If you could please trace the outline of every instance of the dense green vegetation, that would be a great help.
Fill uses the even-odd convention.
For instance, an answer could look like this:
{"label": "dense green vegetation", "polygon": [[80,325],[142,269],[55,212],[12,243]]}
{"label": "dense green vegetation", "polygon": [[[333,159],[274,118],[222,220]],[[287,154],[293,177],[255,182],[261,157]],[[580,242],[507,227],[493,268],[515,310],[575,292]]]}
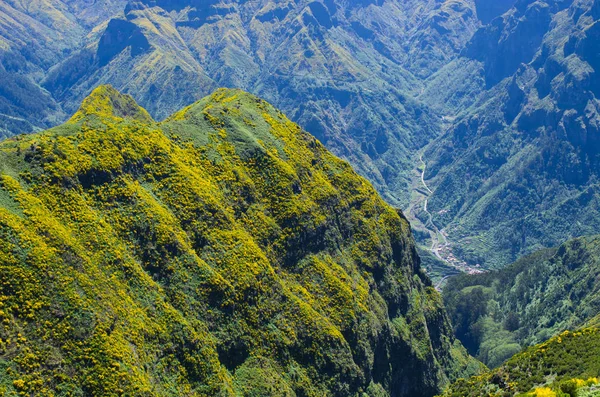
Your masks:
{"label": "dense green vegetation", "polygon": [[[240,2],[175,0],[29,1],[10,0],[0,3],[0,140],[17,132],[35,132],[58,124],[79,109],[66,124],[32,136],[18,136],[0,143],[0,392],[6,395],[79,396],[129,395],[366,396],[431,396],[461,376],[444,394],[448,396],[595,396],[599,392],[600,237],[579,238],[550,249],[570,237],[599,234],[600,104],[597,78],[600,0],[465,0]],[[404,215],[386,204],[372,186],[269,104],[242,91],[222,89],[178,112],[171,113],[221,86],[240,87],[272,100],[335,153],[351,161],[394,206],[406,207],[412,197],[408,187],[427,184],[428,210],[421,201],[414,216],[449,235],[446,249],[469,264],[499,269],[525,254],[530,254],[499,272],[451,277],[443,295],[454,329],[424,268],[436,282],[457,270],[425,250],[437,244],[421,229],[422,247],[416,248]],[[135,96],[149,111],[104,85],[79,105],[96,84],[110,82]],[[471,379],[482,368],[466,351],[495,369]],[[424,179],[411,176],[426,164]]]}
{"label": "dense green vegetation", "polygon": [[461,379],[452,385],[443,393],[444,397],[508,396],[529,397],[590,397],[600,395],[600,328],[584,328],[573,332],[566,331],[548,341],[530,348],[516,355],[499,368],[469,379]]}
{"label": "dense green vegetation", "polygon": [[71,396],[429,396],[439,392],[448,381],[475,373],[481,368],[454,338],[440,298],[421,268],[409,227],[401,212],[386,204],[367,181],[268,103],[239,90],[220,90],[158,124],[130,98],[104,86],[97,88],[67,124],[38,134],[18,136],[0,143],[0,389],[6,395]]}
{"label": "dense green vegetation", "polygon": [[449,280],[443,294],[444,301],[455,328],[458,337],[472,354],[491,367],[496,367],[524,347],[542,342],[564,330],[576,328],[600,313],[600,236],[595,236],[571,240],[557,248],[543,250],[523,258],[503,270],[477,275],[460,275]]}
{"label": "dense green vegetation", "polygon": [[[26,1],[8,0],[0,7],[0,76],[5,83],[0,89],[0,137],[52,127],[75,111],[82,99],[98,84],[109,83],[133,95],[155,119],[162,119],[220,86],[241,88],[270,100],[342,158],[349,160],[358,172],[369,179],[388,202],[400,208],[409,208],[412,170],[421,164],[415,153],[423,151],[427,169],[425,177],[433,192],[428,203],[436,226],[447,233],[455,257],[473,267],[500,268],[535,250],[555,246],[573,237],[600,233],[598,194],[599,144],[597,127],[600,123],[597,74],[598,2],[593,0],[485,0],[285,1],[262,0],[250,2],[171,0],[167,1],[145,0],[38,0],[29,8]],[[449,274],[439,263],[429,263],[437,276]]]}

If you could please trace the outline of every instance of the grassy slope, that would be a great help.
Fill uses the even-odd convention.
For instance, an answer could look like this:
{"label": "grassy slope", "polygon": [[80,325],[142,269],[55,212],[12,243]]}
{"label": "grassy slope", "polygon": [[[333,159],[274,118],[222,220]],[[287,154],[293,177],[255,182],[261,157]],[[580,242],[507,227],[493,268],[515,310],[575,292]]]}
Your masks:
{"label": "grassy slope", "polygon": [[432,395],[451,379],[480,369],[453,337],[439,297],[421,271],[409,227],[402,214],[384,203],[370,184],[266,102],[239,91],[221,90],[156,125],[147,113],[109,87],[99,87],[67,124],[39,134],[15,137],[0,144],[0,319],[0,389],[7,393],[50,395],[187,395],[310,396],[331,395],[409,396]]}

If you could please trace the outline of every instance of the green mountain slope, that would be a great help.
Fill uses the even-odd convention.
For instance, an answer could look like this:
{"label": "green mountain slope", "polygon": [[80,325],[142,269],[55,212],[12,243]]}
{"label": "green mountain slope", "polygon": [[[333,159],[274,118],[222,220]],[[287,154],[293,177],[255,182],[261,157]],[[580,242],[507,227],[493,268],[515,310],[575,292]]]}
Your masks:
{"label": "green mountain slope", "polygon": [[530,348],[516,355],[501,367],[479,376],[468,379],[461,379],[452,385],[443,393],[444,397],[508,396],[529,397],[596,397],[600,395],[600,330],[596,327],[578,329],[574,332],[566,331],[543,343]]}
{"label": "green mountain slope", "polygon": [[444,291],[444,301],[459,337],[471,353],[491,367],[497,366],[523,347],[539,343],[565,330],[579,327],[600,313],[600,236],[594,236],[569,241],[557,248],[542,250],[522,259],[500,271],[477,275],[463,275],[450,279]]}
{"label": "green mountain slope", "polygon": [[408,224],[400,212],[385,204],[370,184],[269,104],[239,90],[220,90],[158,124],[129,97],[103,85],[94,91],[68,123],[42,133],[15,137],[0,143],[0,317],[0,390],[24,395],[265,396],[432,396],[450,380],[475,373],[480,367],[454,338],[439,296],[421,270]]}
{"label": "green mountain slope", "polygon": [[599,233],[598,173],[600,156],[598,127],[600,104],[598,100],[598,56],[599,2],[585,0],[549,0],[545,1],[520,1],[509,11],[478,31],[464,49],[459,59],[453,61],[432,78],[421,99],[448,116],[449,132],[430,146],[424,155],[427,165],[426,178],[434,191],[428,202],[436,224],[445,229],[456,246],[453,251],[472,265],[478,263],[488,268],[502,267],[535,250],[555,246],[571,238]]}

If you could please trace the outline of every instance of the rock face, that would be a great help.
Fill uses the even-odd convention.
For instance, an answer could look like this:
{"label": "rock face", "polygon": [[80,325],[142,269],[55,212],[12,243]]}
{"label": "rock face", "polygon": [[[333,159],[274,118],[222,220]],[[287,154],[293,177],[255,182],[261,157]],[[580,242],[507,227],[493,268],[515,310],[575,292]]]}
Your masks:
{"label": "rock face", "polygon": [[111,19],[105,31],[99,41],[96,56],[98,60],[99,66],[105,66],[117,55],[128,47],[132,58],[142,54],[150,49],[150,44],[139,27],[133,23],[126,20]]}
{"label": "rock face", "polygon": [[503,79],[513,75],[521,64],[529,63],[540,47],[543,39],[549,28],[552,19],[550,6],[543,2],[534,2],[527,6],[522,3],[501,18],[497,19],[487,26],[476,33],[464,51],[465,56],[482,61],[485,72],[486,82],[488,87],[494,86]]}
{"label": "rock face", "polygon": [[[473,263],[480,263],[490,267],[500,267],[537,248],[556,246],[572,236],[596,234],[600,231],[597,181],[600,157],[598,86],[597,3],[589,1],[520,1],[511,10],[476,33],[463,52],[463,57],[449,64],[439,75],[456,77],[453,81],[444,85],[453,91],[441,91],[441,98],[453,98],[437,106],[457,116],[446,135],[433,144],[425,154],[428,164],[428,178],[434,178],[435,192],[429,202],[438,225],[445,227],[459,247],[460,255]],[[470,92],[471,102],[455,97],[457,92]]]}
{"label": "rock face", "polygon": [[402,213],[386,204],[368,182],[269,104],[240,90],[221,90],[157,123],[131,99],[104,85],[93,92],[67,124],[44,132],[10,139],[0,144],[0,281],[2,365],[8,369],[0,379],[6,392],[32,394],[68,392],[77,395],[232,395],[432,396],[451,380],[481,369],[454,338],[439,296],[420,268],[409,226]]}
{"label": "rock face", "polygon": [[483,24],[486,25],[491,22],[495,18],[500,16],[512,8],[518,0],[499,0],[495,1],[479,0],[475,0],[475,4],[478,17]]}

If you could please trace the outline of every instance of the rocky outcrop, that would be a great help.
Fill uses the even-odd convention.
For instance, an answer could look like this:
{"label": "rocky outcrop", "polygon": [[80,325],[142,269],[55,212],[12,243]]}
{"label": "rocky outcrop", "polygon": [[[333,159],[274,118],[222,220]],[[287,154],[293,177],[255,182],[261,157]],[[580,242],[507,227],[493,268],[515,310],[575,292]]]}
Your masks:
{"label": "rocky outcrop", "polygon": [[150,43],[140,28],[133,23],[126,20],[118,19],[113,19],[109,22],[105,31],[99,41],[96,56],[101,67],[107,65],[113,58],[127,48],[129,49],[132,57],[142,54],[150,49]]}

